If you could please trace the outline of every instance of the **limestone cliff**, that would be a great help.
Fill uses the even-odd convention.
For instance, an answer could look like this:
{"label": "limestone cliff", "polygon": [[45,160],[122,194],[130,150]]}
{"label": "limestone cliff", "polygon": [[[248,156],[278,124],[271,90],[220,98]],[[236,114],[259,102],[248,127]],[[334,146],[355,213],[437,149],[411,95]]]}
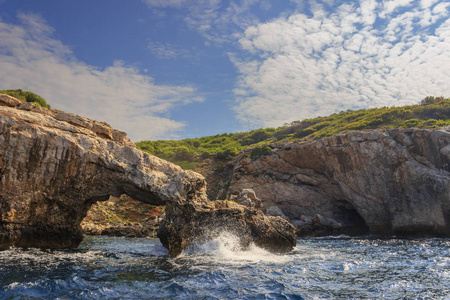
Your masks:
{"label": "limestone cliff", "polygon": [[189,171],[184,171],[177,166],[137,150],[124,133],[113,129],[107,124],[60,111],[47,109],[1,94],[0,99],[0,248],[5,248],[11,245],[54,248],[67,247],[76,247],[82,238],[80,223],[93,203],[100,200],[107,200],[111,194],[118,197],[123,194],[130,194],[136,200],[157,205],[176,199],[184,198],[193,193],[206,201],[206,183],[202,175]]}
{"label": "limestone cliff", "polygon": [[242,154],[232,162],[232,172],[229,183],[228,195],[238,194],[243,189],[253,189],[266,208],[277,206],[300,230],[300,234],[315,234],[346,233],[351,234],[372,233],[386,235],[427,235],[450,236],[450,127],[438,130],[401,129],[384,131],[356,132],[306,142],[281,145],[271,145],[271,153],[252,160],[246,152]]}
{"label": "limestone cliff", "polygon": [[260,210],[236,204],[231,206],[208,201],[206,194],[206,182],[203,176],[192,171],[184,171],[178,166],[138,150],[123,132],[112,129],[109,125],[72,114],[40,107],[0,93],[0,249],[12,246],[54,248],[76,247],[82,239],[80,224],[90,207],[98,201],[105,201],[111,196],[118,197],[125,193],[136,200],[156,205],[166,204],[166,219],[160,226],[158,235],[171,256],[177,255],[198,239],[208,238],[213,230],[226,230],[236,233],[244,246],[252,242],[273,251],[288,251],[295,246],[295,232],[291,224],[280,218],[264,216]]}

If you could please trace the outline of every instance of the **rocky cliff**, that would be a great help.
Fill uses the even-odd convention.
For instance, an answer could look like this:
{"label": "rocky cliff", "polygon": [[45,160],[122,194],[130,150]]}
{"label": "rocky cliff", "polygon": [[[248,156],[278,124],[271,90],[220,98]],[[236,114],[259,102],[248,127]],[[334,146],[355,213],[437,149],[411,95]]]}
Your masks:
{"label": "rocky cliff", "polygon": [[37,106],[0,93],[0,249],[12,246],[54,248],[76,247],[82,239],[80,224],[91,206],[98,201],[106,201],[111,196],[120,197],[123,193],[139,201],[156,205],[166,204],[166,219],[160,227],[158,235],[171,256],[177,255],[196,240],[206,238],[212,229],[232,230],[236,233],[246,233],[240,236],[244,245],[253,242],[270,250],[279,251],[289,251],[295,244],[295,235],[292,225],[280,218],[264,216],[261,211],[237,204],[231,207],[208,201],[206,194],[206,181],[200,174],[190,171],[183,171],[180,167],[138,150],[123,132],[112,129],[109,125],[72,114]]}
{"label": "rocky cliff", "polygon": [[113,129],[107,124],[60,111],[39,107],[2,94],[0,100],[0,248],[5,248],[11,245],[55,248],[66,247],[76,247],[82,238],[80,223],[93,203],[109,199],[109,195],[118,196],[128,194],[139,201],[159,205],[176,198],[186,198],[189,193],[205,194],[206,183],[202,175],[189,171],[184,171],[177,166],[137,150],[124,133]]}
{"label": "rocky cliff", "polygon": [[253,189],[266,208],[291,220],[299,229],[299,235],[352,234],[370,233],[385,235],[405,235],[409,236],[426,235],[450,236],[450,126],[439,130],[399,129],[384,131],[356,132],[306,142],[281,145],[270,145],[271,151],[266,155],[250,158],[250,149],[232,161],[231,174],[229,179],[228,198],[244,189]]}

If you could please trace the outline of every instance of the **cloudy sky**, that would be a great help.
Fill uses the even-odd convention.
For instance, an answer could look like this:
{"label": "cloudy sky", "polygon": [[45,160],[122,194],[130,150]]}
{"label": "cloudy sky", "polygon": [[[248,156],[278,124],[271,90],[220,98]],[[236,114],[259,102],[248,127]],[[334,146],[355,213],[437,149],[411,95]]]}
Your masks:
{"label": "cloudy sky", "polygon": [[21,89],[33,91],[45,98],[53,107],[110,123],[115,128],[126,131],[133,141],[195,137],[267,127],[275,127],[296,120],[326,115],[348,109],[414,104],[429,95],[450,97],[450,2],[431,0],[345,1],[323,0],[94,0],[63,1],[59,0],[0,0],[0,89]]}

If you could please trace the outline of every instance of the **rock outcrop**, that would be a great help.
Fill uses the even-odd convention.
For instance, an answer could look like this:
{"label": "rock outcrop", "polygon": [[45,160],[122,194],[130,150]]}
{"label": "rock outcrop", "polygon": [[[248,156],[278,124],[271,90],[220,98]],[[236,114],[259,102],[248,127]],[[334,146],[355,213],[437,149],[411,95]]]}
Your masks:
{"label": "rock outcrop", "polygon": [[230,233],[239,238],[240,247],[245,248],[252,243],[269,251],[282,253],[292,250],[296,243],[296,236],[294,227],[287,221],[279,217],[271,217],[265,216],[261,210],[241,205],[231,201],[215,200],[217,201],[203,202],[188,201],[185,203],[177,203],[171,202],[166,205],[166,217],[162,222],[158,232],[158,236],[164,246],[168,249],[171,256],[177,256],[185,249],[200,241],[211,239],[217,236],[222,232]]}
{"label": "rock outcrop", "polygon": [[435,130],[417,129],[399,129],[383,131],[357,132],[325,138],[319,140],[285,145],[271,145],[272,150],[270,154],[252,160],[246,152],[233,161],[233,168],[228,194],[239,194],[242,189],[253,189],[266,207],[277,206],[299,229],[299,235],[355,234],[370,233],[385,235],[396,235],[415,236],[419,235],[450,236],[450,127]]}
{"label": "rock outcrop", "polygon": [[242,206],[224,207],[207,199],[205,178],[199,174],[191,171],[184,171],[180,167],[138,150],[124,133],[113,129],[107,124],[60,111],[38,107],[31,103],[26,103],[9,96],[0,94],[0,249],[12,246],[27,247],[59,248],[76,247],[82,239],[81,223],[91,205],[98,201],[105,201],[111,196],[120,197],[123,193],[139,201],[156,205],[166,204],[166,220],[160,228],[161,242],[168,248],[171,255],[176,255],[199,238],[207,238],[212,224],[221,224],[223,229],[235,227],[242,231],[243,244],[248,243],[249,236],[259,245],[274,251],[290,250],[296,244],[292,225],[281,219],[264,217],[261,211]]}

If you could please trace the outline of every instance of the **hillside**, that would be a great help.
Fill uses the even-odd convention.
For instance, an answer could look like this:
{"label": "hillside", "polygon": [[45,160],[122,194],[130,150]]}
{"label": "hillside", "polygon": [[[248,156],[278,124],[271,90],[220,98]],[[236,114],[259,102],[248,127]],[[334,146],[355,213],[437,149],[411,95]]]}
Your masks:
{"label": "hillside", "polygon": [[293,122],[283,127],[261,129],[240,133],[227,133],[193,139],[156,141],[143,141],[136,143],[137,148],[177,164],[186,169],[194,169],[201,172],[205,160],[212,156],[215,161],[226,162],[237,156],[241,150],[251,147],[256,147],[250,154],[254,157],[259,156],[270,150],[263,145],[271,143],[281,143],[311,139],[316,139],[349,132],[376,129],[407,128],[435,128],[450,125],[450,98],[429,96],[422,100],[420,104],[400,107],[388,107],[345,111],[325,117],[320,117]]}

